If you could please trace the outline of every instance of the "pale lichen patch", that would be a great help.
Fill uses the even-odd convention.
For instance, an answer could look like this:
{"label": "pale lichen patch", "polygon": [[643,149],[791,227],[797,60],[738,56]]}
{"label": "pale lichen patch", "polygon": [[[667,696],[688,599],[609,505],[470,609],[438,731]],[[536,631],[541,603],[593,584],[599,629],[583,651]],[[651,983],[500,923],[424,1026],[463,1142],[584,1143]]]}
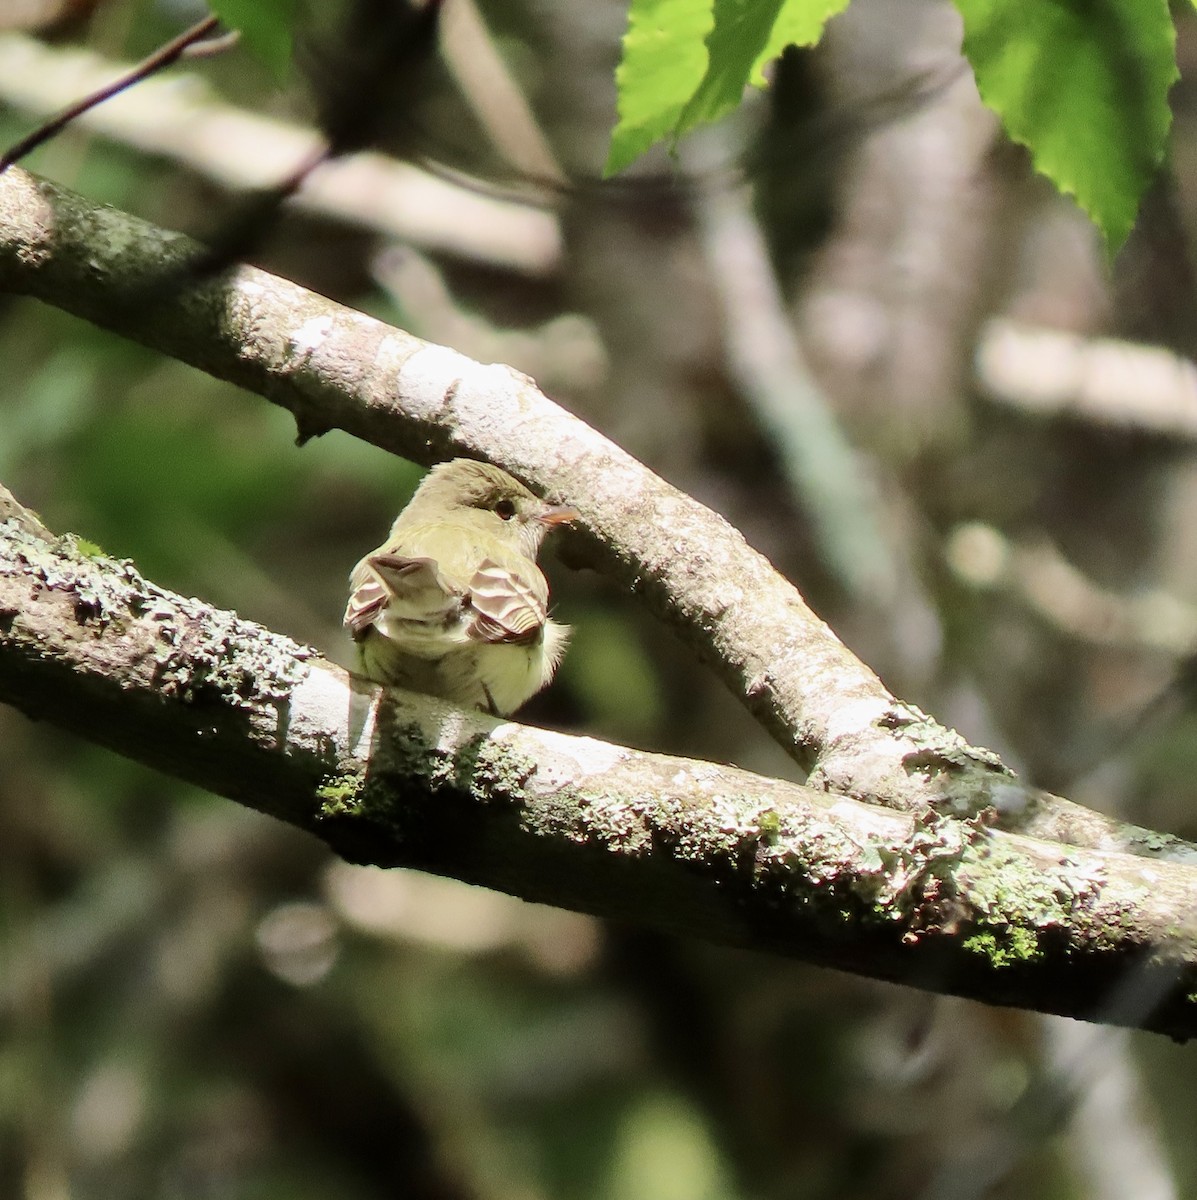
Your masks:
{"label": "pale lichen patch", "polygon": [[96,552],[94,547],[81,548],[72,535],[49,540],[32,535],[11,520],[0,523],[0,538],[12,551],[4,558],[21,564],[47,588],[71,596],[79,626],[102,630],[114,624],[123,629],[137,622],[147,623],[153,631],[155,678],[166,693],[194,700],[201,689],[238,706],[284,703],[307,670],[304,660],[315,652],[226,611],[212,610],[198,600],[177,597],[144,579],[130,560],[115,559]]}
{"label": "pale lichen patch", "polygon": [[289,346],[293,355],[306,358],[316,351],[329,336],[333,329],[333,318],[327,314],[313,317],[304,322],[289,335]]}
{"label": "pale lichen patch", "polygon": [[833,744],[845,738],[858,736],[882,721],[889,709],[888,703],[881,697],[867,697],[838,705],[829,713],[827,721],[826,740],[829,744]]}
{"label": "pale lichen patch", "polygon": [[296,685],[290,697],[292,739],[316,746],[334,746],[350,758],[367,759],[375,737],[378,695],[347,689],[344,675],[324,664],[315,663]]}
{"label": "pale lichen patch", "polygon": [[174,598],[172,603],[163,603],[164,595],[159,596],[151,617],[157,624],[158,646],[155,658],[159,682],[168,693],[193,701],[202,694],[215,695],[234,706],[251,707],[261,703],[284,704],[308,671],[304,661],[315,652],[226,611],[210,610],[199,601]]}

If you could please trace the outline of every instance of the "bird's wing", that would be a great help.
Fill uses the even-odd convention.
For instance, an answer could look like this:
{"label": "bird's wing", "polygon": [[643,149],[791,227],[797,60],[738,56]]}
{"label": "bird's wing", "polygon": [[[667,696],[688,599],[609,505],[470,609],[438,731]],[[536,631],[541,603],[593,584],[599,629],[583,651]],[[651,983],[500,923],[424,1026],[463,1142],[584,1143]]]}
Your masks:
{"label": "bird's wing", "polygon": [[472,639],[483,642],[527,644],[536,642],[541,636],[547,616],[548,588],[544,576],[535,565],[503,566],[485,558],[469,583],[469,601],[474,614],[467,631]]}
{"label": "bird's wing", "polygon": [[407,557],[383,552],[369,555],[359,563],[351,578],[351,592],[343,622],[357,641],[384,615],[397,620],[434,624],[448,620],[462,605],[462,595],[445,582],[435,560],[424,557]]}

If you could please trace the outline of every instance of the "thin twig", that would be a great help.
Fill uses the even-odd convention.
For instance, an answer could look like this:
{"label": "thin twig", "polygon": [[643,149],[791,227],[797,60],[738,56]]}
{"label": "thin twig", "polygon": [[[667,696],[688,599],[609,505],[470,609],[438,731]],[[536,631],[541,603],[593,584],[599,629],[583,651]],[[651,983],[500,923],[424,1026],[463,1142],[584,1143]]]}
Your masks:
{"label": "thin twig", "polygon": [[[554,218],[523,205],[482,199],[477,187],[443,183],[416,167],[376,152],[360,152],[329,163],[311,177],[293,201],[296,207],[424,247],[538,276],[555,271],[560,259],[560,231]],[[228,191],[271,189],[324,141],[314,129],[238,108],[218,97],[203,76],[181,64],[83,115],[77,126],[140,152],[181,164]],[[48,48],[31,38],[11,34],[0,37],[0,102],[41,121],[80,94],[99,87],[132,65],[113,62],[82,49]]]}
{"label": "thin twig", "polygon": [[[55,136],[73,120],[136,83],[162,70],[178,60],[219,25],[218,18],[210,15],[155,51],[135,67],[108,85],[71,104],[11,147],[0,159],[0,173]],[[216,53],[234,43],[222,35],[213,46],[204,48],[204,53]]]}

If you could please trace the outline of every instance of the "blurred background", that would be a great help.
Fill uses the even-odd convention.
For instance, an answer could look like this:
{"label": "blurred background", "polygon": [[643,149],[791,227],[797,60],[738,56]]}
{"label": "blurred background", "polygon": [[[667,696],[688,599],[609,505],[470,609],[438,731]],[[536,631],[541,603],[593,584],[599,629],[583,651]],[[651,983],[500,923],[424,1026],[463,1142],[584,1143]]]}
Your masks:
{"label": "blurred background", "polygon": [[[261,265],[431,340],[529,372],[555,398],[740,527],[895,692],[1002,754],[1032,782],[1151,826],[1197,838],[1197,671],[1197,335],[1189,245],[1197,222],[1193,14],[1182,11],[1172,159],[1111,272],[1086,220],[1038,178],[976,98],[952,7],[937,0],[855,0],[815,52],[783,56],[772,86],[726,123],[600,187],[626,6],[614,0],[447,0],[442,59],[404,81],[371,128],[369,152],[320,170],[250,256]],[[1135,1035],[964,1003],[538,907],[437,878],[345,866],[310,837],[0,710],[0,1196],[32,1200],[213,1197],[222,1200],[702,1200],[706,1198],[1001,1197],[1156,1200],[1197,1195],[1197,1050]],[[382,536],[421,470],[335,432],[297,449],[289,416],[253,397],[30,301],[0,301],[0,478],[54,530],[77,532],[166,586],[230,608],[350,661],[340,624],[349,569]],[[100,109],[32,156],[30,168],[165,226],[212,238],[244,209],[244,190],[277,182],[310,148],[327,83],[369,68],[362,45],[336,51],[337,6],[312,5],[294,79],[281,88],[241,49],[179,66]],[[601,577],[567,570],[548,555],[557,615],[577,630],[558,681],[523,714],[537,723],[800,779],[796,769],[698,662]],[[0,143],[6,144],[204,15],[184,2],[7,0],[0,7]]]}

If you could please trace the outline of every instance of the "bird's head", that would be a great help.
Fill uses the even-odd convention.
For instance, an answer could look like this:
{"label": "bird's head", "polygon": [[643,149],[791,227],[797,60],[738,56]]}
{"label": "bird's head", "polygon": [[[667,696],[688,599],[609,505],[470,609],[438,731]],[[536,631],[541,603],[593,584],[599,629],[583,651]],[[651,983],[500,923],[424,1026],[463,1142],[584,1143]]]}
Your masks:
{"label": "bird's head", "polygon": [[434,467],[421,483],[404,514],[415,521],[431,511],[453,519],[467,519],[494,534],[519,543],[527,554],[534,558],[544,536],[553,527],[575,520],[579,514],[572,507],[550,504],[534,495],[530,490],[502,469],[490,464],[457,458]]}

